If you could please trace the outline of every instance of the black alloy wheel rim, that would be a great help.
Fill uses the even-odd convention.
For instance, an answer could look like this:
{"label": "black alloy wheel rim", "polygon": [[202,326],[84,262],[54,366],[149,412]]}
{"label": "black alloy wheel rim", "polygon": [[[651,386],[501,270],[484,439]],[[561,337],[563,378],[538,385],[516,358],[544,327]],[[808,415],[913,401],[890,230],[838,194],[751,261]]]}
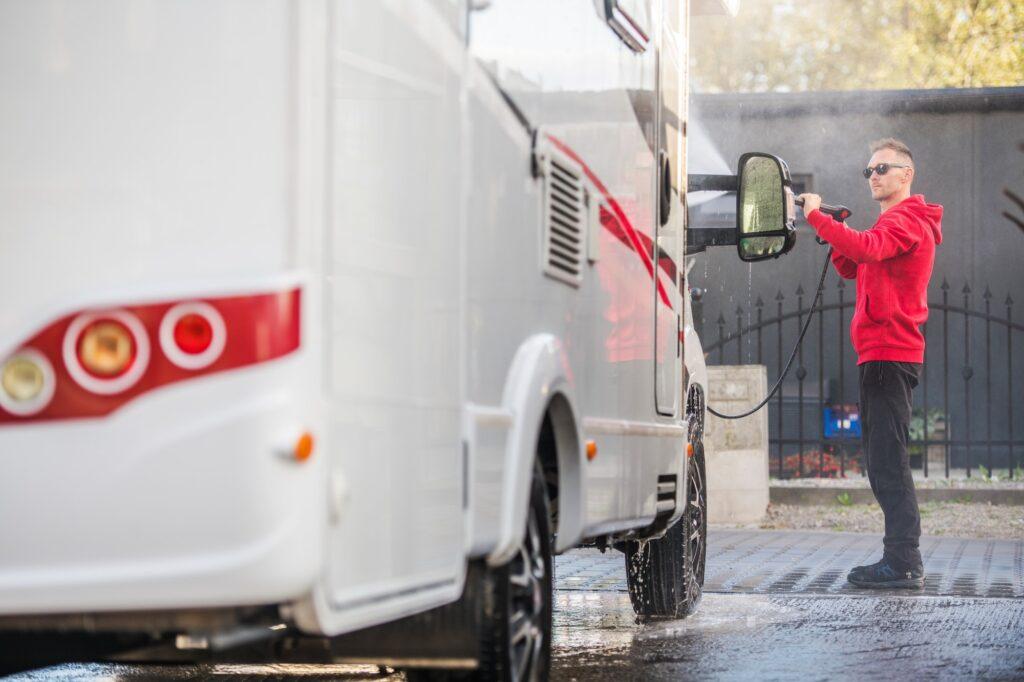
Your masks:
{"label": "black alloy wheel rim", "polygon": [[[687,528],[687,544],[689,564],[690,579],[688,583],[690,602],[699,596],[704,580],[705,556],[706,548],[705,515],[706,505],[703,471],[696,456],[691,460],[687,486],[688,523]],[[698,450],[696,454],[702,458],[702,450]]]}
{"label": "black alloy wheel rim", "polygon": [[510,613],[508,624],[511,680],[531,680],[537,676],[538,664],[544,644],[545,631],[544,624],[546,601],[545,587],[547,572],[538,520],[535,513],[531,513],[523,541],[509,565]]}

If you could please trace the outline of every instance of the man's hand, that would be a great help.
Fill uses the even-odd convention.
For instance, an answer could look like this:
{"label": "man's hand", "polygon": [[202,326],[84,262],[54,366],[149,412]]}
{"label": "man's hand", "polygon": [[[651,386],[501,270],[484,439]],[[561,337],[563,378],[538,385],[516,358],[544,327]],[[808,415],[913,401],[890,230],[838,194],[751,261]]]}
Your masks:
{"label": "man's hand", "polygon": [[809,216],[811,212],[818,209],[822,202],[821,198],[819,195],[811,193],[805,193],[798,196],[803,200],[803,211],[805,218]]}

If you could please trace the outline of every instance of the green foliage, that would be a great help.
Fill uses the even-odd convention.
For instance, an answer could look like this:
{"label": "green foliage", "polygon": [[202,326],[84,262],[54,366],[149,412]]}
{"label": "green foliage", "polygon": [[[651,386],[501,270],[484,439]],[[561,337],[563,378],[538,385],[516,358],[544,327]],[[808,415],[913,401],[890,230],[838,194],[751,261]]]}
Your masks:
{"label": "green foliage", "polygon": [[837,500],[840,505],[846,507],[851,506],[853,502],[851,497],[848,492],[843,492],[837,495]]}
{"label": "green foliage", "polygon": [[978,468],[979,473],[982,477],[987,479],[991,477],[991,472],[983,465],[979,465]]}
{"label": "green foliage", "polygon": [[[935,439],[938,432],[944,432],[946,420],[944,412],[940,409],[930,409],[927,414],[928,438]],[[910,440],[923,440],[925,437],[925,416],[922,409],[913,410],[910,422],[908,426]]]}
{"label": "green foliage", "polygon": [[[928,411],[927,420],[927,434],[929,439],[939,439],[944,437],[946,425],[945,413],[941,410],[933,408]],[[925,437],[925,416],[923,410],[914,408],[908,428],[910,441],[923,441]],[[912,442],[908,448],[908,452],[913,455],[921,455],[924,451],[924,444]]]}
{"label": "green foliage", "polygon": [[992,87],[1024,84],[1024,1],[1009,0],[742,0],[738,17],[695,17],[692,28],[692,72],[697,90],[707,92],[739,92]]}

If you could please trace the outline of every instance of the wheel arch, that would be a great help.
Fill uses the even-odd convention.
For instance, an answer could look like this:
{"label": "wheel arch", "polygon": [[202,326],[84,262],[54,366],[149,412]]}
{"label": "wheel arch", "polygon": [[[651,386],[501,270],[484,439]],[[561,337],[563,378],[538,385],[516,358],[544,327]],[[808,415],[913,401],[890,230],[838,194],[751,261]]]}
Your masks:
{"label": "wheel arch", "polygon": [[[503,406],[514,418],[506,445],[499,530],[496,544],[487,556],[487,563],[493,566],[501,565],[509,559],[520,541],[526,521],[534,463],[539,456],[547,472],[554,469],[557,492],[557,541],[554,548],[557,553],[577,544],[582,535],[585,491],[583,484],[584,454],[575,404],[575,391],[564,346],[553,334],[537,334],[524,341],[514,357],[504,389]],[[550,442],[541,444],[545,423],[551,429]],[[550,494],[552,483],[547,481]]]}

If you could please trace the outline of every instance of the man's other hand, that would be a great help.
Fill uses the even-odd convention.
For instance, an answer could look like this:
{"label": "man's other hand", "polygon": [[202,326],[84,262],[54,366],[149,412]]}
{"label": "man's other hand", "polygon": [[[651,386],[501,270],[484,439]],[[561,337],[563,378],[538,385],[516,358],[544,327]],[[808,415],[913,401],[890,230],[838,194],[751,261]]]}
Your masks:
{"label": "man's other hand", "polygon": [[803,200],[803,212],[806,218],[808,217],[812,211],[817,210],[820,206],[822,202],[821,198],[819,195],[811,193],[805,193],[798,196]]}

